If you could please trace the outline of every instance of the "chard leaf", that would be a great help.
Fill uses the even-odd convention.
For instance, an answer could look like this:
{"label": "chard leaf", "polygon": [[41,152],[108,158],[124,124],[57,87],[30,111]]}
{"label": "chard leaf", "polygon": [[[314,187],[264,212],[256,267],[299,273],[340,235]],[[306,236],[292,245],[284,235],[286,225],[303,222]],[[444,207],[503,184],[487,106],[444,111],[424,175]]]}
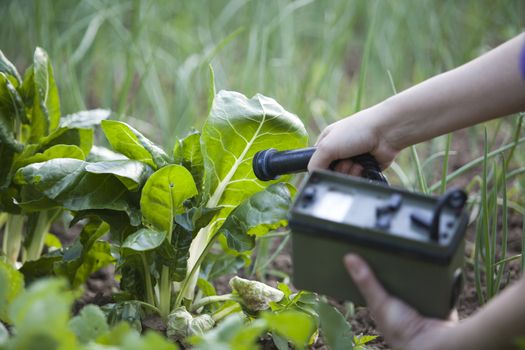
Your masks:
{"label": "chard leaf", "polygon": [[170,228],[172,228],[175,215],[183,211],[183,202],[197,194],[194,180],[188,170],[182,166],[178,165],[170,165],[160,169],[150,176],[143,188],[140,203],[142,214],[145,222],[158,230],[167,232],[168,236],[171,236]]}
{"label": "chard leaf", "polygon": [[244,266],[245,263],[243,257],[238,255],[220,254],[215,254],[209,253],[206,257],[202,265],[202,272],[210,282],[221,276],[228,275],[235,273]]}
{"label": "chard leaf", "polygon": [[[15,182],[20,185],[30,185],[33,189],[70,210],[105,209],[124,211],[131,215],[132,210],[126,199],[127,189],[114,174],[95,174],[90,172],[85,168],[91,163],[75,159],[59,158],[44,162],[30,164],[18,170],[15,176]],[[37,198],[25,197],[22,202],[29,202]]]}
{"label": "chard leaf", "polygon": [[97,339],[96,344],[91,344],[93,346],[86,348],[90,350],[115,350],[119,349],[132,350],[177,350],[179,349],[177,345],[170,342],[163,336],[153,331],[149,330],[142,335],[134,329],[129,326],[129,323],[124,322],[120,322],[108,332]]}
{"label": "chard leaf", "polygon": [[29,185],[24,185],[20,191],[20,195],[21,201],[16,201],[15,199],[16,193],[11,194],[13,199],[18,206],[28,212],[31,212],[56,208],[62,207],[60,206],[62,205],[58,202],[48,198],[37,189],[33,186]]}
{"label": "chard leaf", "polygon": [[68,291],[67,284],[64,279],[52,279],[48,278],[39,280],[34,283],[25,291],[18,296],[10,308],[10,317],[16,329],[16,337],[12,338],[10,344],[13,349],[76,349],[76,344],[75,334],[68,327],[68,321],[70,317],[71,307],[75,296],[72,292]]}
{"label": "chard leaf", "polygon": [[77,287],[84,283],[91,274],[115,261],[111,254],[109,242],[99,241],[99,238],[106,234],[109,229],[109,225],[103,221],[97,220],[93,220],[84,226],[79,239],[71,246],[64,251],[63,260],[54,266],[55,273],[68,278],[73,287]]}
{"label": "chard leaf", "polygon": [[134,128],[123,122],[111,120],[103,120],[101,124],[105,135],[114,150],[121,153],[129,158],[143,162],[151,166],[155,169],[160,168],[168,164],[169,158],[166,153]]}
{"label": "chard leaf", "polygon": [[195,350],[228,350],[232,349],[239,350],[248,350],[259,349],[257,342],[258,338],[267,330],[267,324],[265,320],[259,319],[253,321],[249,323],[245,323],[239,314],[235,313],[226,318],[216,327],[203,335],[197,336],[193,336],[190,340],[193,345]]}
{"label": "chard leaf", "polygon": [[112,161],[107,161],[92,163],[88,163],[85,170],[94,174],[113,174],[125,185],[128,190],[135,191],[146,182],[147,178],[152,174],[152,169],[147,165],[141,162],[132,160],[116,160]]}
{"label": "chard leaf", "polygon": [[109,312],[107,312],[107,320],[110,325],[114,325],[120,323],[123,321],[127,322],[130,326],[140,333],[142,330],[141,320],[144,314],[142,310],[142,306],[138,302],[134,301],[128,301],[119,303],[110,306]]}
{"label": "chard leaf", "polygon": [[47,54],[42,48],[37,47],[34,53],[33,62],[33,68],[34,98],[31,120],[30,136],[29,141],[35,143],[58,127],[60,118],[60,109],[58,91],[54,78],[52,67]]}
{"label": "chard leaf", "polygon": [[184,213],[175,216],[175,222],[180,225],[186,230],[191,232],[195,232],[208,225],[215,216],[222,208],[219,207],[215,208],[209,208],[202,206],[200,207],[194,207]]}
{"label": "chard leaf", "polygon": [[98,209],[96,210],[86,210],[77,212],[74,218],[70,223],[70,227],[81,220],[87,218],[92,219],[97,218],[109,224],[110,228],[111,241],[120,246],[127,236],[136,231],[136,226],[140,225],[140,215],[133,215],[130,217],[120,211]]}
{"label": "chard leaf", "polygon": [[80,312],[80,314],[72,318],[69,322],[69,327],[76,335],[78,340],[82,343],[87,343],[91,341],[95,341],[98,337],[109,331],[109,327],[104,314],[98,306],[91,304],[84,307]]}
{"label": "chard leaf", "polygon": [[19,270],[24,276],[24,280],[25,280],[27,284],[31,284],[38,279],[49,276],[53,274],[54,270],[55,263],[61,262],[62,258],[61,254],[53,253],[55,254],[48,254],[40,257],[38,260],[26,261]]}
{"label": "chard leaf", "polygon": [[[282,311],[284,312],[276,313],[266,312],[262,314],[263,319],[267,321],[268,327],[271,331],[276,333],[284,337],[292,342],[296,348],[302,349],[306,348],[311,337],[315,331],[315,325],[313,319],[308,315],[304,313],[296,311]],[[348,343],[345,349],[348,349]]]}
{"label": "chard leaf", "polygon": [[122,248],[129,249],[137,252],[141,252],[148,251],[158,248],[164,241],[166,237],[166,232],[162,232],[151,229],[143,228],[138,230],[134,233],[128,236],[122,245]]}
{"label": "chard leaf", "polygon": [[16,68],[5,56],[1,50],[0,51],[0,72],[4,73],[11,76],[15,78],[17,83],[17,86],[21,84],[22,82],[21,78]]}
{"label": "chard leaf", "polygon": [[351,349],[353,340],[353,333],[350,325],[341,313],[331,305],[326,302],[319,301],[317,305],[317,310],[319,317],[320,325],[320,329],[324,339],[329,347],[334,350]]}
{"label": "chard leaf", "polygon": [[9,264],[1,260],[0,261],[0,321],[10,323],[11,321],[9,317],[8,310],[10,306],[18,295],[23,291],[24,287],[24,279],[22,274]]}
{"label": "chard leaf", "polygon": [[9,80],[2,74],[0,74],[0,141],[2,146],[10,148],[14,151],[19,152],[23,149],[23,145],[16,139],[15,130],[15,120],[17,119],[17,115],[26,113],[22,107],[18,106],[16,98],[13,97],[8,87],[10,84]]}
{"label": "chard leaf", "polygon": [[193,131],[184,138],[177,141],[173,151],[174,162],[183,166],[190,171],[196,184],[197,189],[201,192],[202,190],[204,167],[203,159],[201,151],[200,138],[200,133],[197,131]]}
{"label": "chard leaf", "polygon": [[74,159],[85,160],[85,155],[83,151],[77,146],[73,145],[68,145],[59,144],[52,146],[41,153],[37,153],[31,156],[27,157],[22,157],[17,160],[14,165],[15,169],[18,169],[32,163],[37,163],[44,162],[48,160],[59,158],[70,158]]}
{"label": "chard leaf", "polygon": [[[187,262],[189,255],[189,250],[193,237],[192,233],[183,229],[181,226],[177,226],[174,231],[171,244],[171,249],[164,249],[159,252],[160,256],[163,258],[161,262],[165,265],[170,267],[171,277],[174,281],[181,281],[185,278],[187,271]],[[166,255],[167,252],[172,252],[171,256]]]}
{"label": "chard leaf", "polygon": [[[288,112],[274,100],[259,94],[250,99],[240,93],[228,91],[220,91],[215,98],[208,118],[202,130],[201,145],[205,169],[203,191],[207,207],[224,206],[212,224],[227,217],[233,209],[239,205],[245,199],[267,187],[269,183],[258,180],[252,170],[252,161],[256,152],[267,148],[286,149],[305,147],[307,143],[307,133],[302,123],[298,117]],[[190,250],[189,268],[193,269],[209,240],[219,227],[211,225],[201,230],[193,241]],[[193,287],[196,282],[196,276],[192,276],[184,296],[187,300],[193,298]]]}
{"label": "chard leaf", "polygon": [[239,251],[244,251],[253,249],[255,245],[255,238],[279,227],[286,226],[288,211],[292,201],[292,197],[290,189],[291,185],[280,183],[272,185],[264,190],[255,194],[246,200],[236,208],[235,208],[218,231],[226,235],[228,246],[232,249]]}
{"label": "chard leaf", "polygon": [[197,284],[197,285],[204,296],[212,296],[217,295],[217,293],[215,287],[209,282],[205,279],[201,278],[199,278]]}
{"label": "chard leaf", "polygon": [[87,110],[76,112],[76,113],[64,116],[60,120],[60,127],[75,128],[91,128],[100,124],[104,120],[108,119],[111,114],[111,110],[101,109],[93,109],[91,110]]}
{"label": "chard leaf", "polygon": [[26,114],[26,108],[22,97],[17,89],[11,79],[3,73],[0,72],[0,111],[6,116],[7,120],[17,120],[22,123],[26,124],[30,123],[27,115]]}
{"label": "chard leaf", "polygon": [[[0,196],[4,190],[10,185],[12,176],[12,165],[15,158],[15,151],[2,142],[0,142]],[[8,203],[3,203],[3,200],[0,200],[0,208]]]}
{"label": "chard leaf", "polygon": [[105,147],[98,146],[94,145],[91,149],[90,152],[87,157],[87,160],[91,162],[105,161],[120,160],[125,160],[130,159],[120,153],[115,152]]}
{"label": "chard leaf", "polygon": [[204,190],[210,197],[207,203],[207,207],[225,206],[219,217],[225,217],[246,198],[266,187],[268,183],[259,181],[255,176],[252,170],[252,159],[256,152],[267,148],[286,149],[305,147],[307,143],[307,132],[298,117],[286,111],[274,100],[259,94],[250,99],[239,93],[227,91],[220,91],[215,98],[210,114],[202,130],[201,143],[205,169]]}
{"label": "chard leaf", "polygon": [[93,129],[76,128],[60,127],[47,136],[39,140],[39,143],[33,146],[35,152],[42,152],[55,145],[74,145],[79,147],[85,155],[89,154],[91,148],[93,144]]}
{"label": "chard leaf", "polygon": [[[120,289],[130,295],[132,299],[143,300],[147,300],[146,285],[146,279],[144,271],[144,266],[141,254],[133,254],[129,255],[126,255],[117,267],[121,274]],[[150,281],[154,284],[155,278]],[[138,321],[140,325],[140,317]],[[146,267],[150,269],[150,266]],[[121,312],[117,312],[118,315]]]}

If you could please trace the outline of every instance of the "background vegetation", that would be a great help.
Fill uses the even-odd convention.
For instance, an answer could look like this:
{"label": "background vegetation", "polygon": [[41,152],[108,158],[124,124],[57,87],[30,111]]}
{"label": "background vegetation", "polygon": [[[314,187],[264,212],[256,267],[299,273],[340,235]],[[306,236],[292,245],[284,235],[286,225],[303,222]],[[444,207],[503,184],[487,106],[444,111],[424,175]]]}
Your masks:
{"label": "background vegetation", "polygon": [[[208,95],[208,63],[214,67],[217,88],[236,90],[250,96],[258,92],[273,97],[289,110],[299,115],[308,127],[312,142],[326,125],[359,109],[376,103],[398,91],[467,61],[523,31],[525,24],[525,2],[518,0],[410,1],[314,0],[221,0],[207,1],[135,0],[123,1],[101,0],[3,0],[0,9],[0,48],[22,71],[30,62],[35,45],[45,48],[54,62],[55,75],[59,86],[63,115],[82,109],[100,107],[113,110],[117,119],[129,122],[152,139],[166,147],[172,146],[176,136],[182,136],[193,126],[200,128],[206,114]],[[516,115],[462,132],[459,137],[442,137],[404,152],[389,172],[392,182],[429,192],[438,192],[455,175],[470,189],[474,217],[478,218],[476,241],[482,246],[473,256],[480,280],[496,278],[484,294],[478,282],[480,298],[489,297],[498,290],[500,279],[495,247],[507,239],[496,235],[507,219],[507,207],[520,220],[525,211],[525,191],[523,145],[523,125]],[[442,159],[451,160],[448,168],[442,166]],[[503,221],[489,218],[497,217],[503,215]],[[502,178],[507,180],[507,186],[502,186]]]}

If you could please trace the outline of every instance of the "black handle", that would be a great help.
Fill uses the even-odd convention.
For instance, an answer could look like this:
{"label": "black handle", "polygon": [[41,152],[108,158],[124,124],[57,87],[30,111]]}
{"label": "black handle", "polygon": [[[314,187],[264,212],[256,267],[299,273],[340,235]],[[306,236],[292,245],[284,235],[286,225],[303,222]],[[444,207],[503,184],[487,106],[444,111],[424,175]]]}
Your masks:
{"label": "black handle", "polygon": [[[274,180],[280,175],[306,171],[309,162],[316,148],[314,147],[300,149],[283,151],[280,152],[273,148],[257,152],[253,159],[253,170],[258,179],[265,181]],[[363,166],[362,177],[379,182],[388,183],[386,179],[382,173],[378,163],[372,155],[368,153],[349,158],[353,161]],[[330,168],[334,168],[337,161],[331,164]]]}

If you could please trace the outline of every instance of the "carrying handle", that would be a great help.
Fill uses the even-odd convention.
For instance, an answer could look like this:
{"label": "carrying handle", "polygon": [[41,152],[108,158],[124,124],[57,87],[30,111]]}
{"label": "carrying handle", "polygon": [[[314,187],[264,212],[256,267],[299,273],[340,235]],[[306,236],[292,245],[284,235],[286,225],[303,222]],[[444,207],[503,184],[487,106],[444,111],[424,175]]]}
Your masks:
{"label": "carrying handle", "polygon": [[[309,162],[316,149],[315,147],[283,151],[278,151],[273,148],[257,152],[253,159],[253,169],[256,176],[259,180],[266,181],[274,180],[279,176],[285,174],[301,172],[306,171]],[[377,161],[370,153],[360,155],[348,158],[361,165],[363,169],[361,176],[367,179],[388,184],[387,180],[382,173]],[[331,169],[334,169],[338,161],[334,161],[330,166]]]}

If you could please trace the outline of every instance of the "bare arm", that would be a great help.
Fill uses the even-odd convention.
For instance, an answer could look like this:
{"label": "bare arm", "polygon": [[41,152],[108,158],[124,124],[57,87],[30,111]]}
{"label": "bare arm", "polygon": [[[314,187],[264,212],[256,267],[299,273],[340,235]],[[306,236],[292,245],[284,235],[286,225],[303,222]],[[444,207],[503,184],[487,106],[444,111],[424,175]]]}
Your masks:
{"label": "bare arm", "polygon": [[[332,161],[368,152],[372,153],[384,169],[390,164],[399,151],[410,145],[487,120],[525,110],[525,81],[520,74],[519,63],[520,51],[525,44],[525,32],[474,60],[455,69],[434,77],[396,95],[377,105],[328,126],[322,133],[318,141],[318,149],[309,164],[309,169],[320,168],[327,168]],[[340,171],[348,172],[351,165],[341,166]]]}

